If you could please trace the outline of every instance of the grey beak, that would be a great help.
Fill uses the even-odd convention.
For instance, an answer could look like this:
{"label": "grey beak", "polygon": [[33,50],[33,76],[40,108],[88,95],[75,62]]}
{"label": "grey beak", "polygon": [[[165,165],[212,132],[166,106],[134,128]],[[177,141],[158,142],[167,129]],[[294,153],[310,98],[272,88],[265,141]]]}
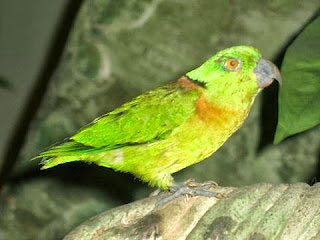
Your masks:
{"label": "grey beak", "polygon": [[259,87],[262,88],[268,87],[274,80],[278,81],[281,86],[282,82],[282,81],[280,72],[276,65],[274,64],[270,61],[262,58],[262,59],[259,60],[255,69],[254,70],[254,74],[255,72],[257,78],[258,84]]}

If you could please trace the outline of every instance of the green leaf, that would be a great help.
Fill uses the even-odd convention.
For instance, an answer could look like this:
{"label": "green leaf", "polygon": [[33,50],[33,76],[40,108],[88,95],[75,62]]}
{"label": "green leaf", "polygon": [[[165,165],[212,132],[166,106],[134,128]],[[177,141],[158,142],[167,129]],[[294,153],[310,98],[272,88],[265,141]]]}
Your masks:
{"label": "green leaf", "polygon": [[320,39],[320,17],[317,17],[313,22],[309,24],[288,49],[285,55],[281,70],[283,80],[283,84],[280,88],[279,103],[279,119],[275,137],[274,143],[278,143],[288,136],[304,131],[317,125],[320,123]]}

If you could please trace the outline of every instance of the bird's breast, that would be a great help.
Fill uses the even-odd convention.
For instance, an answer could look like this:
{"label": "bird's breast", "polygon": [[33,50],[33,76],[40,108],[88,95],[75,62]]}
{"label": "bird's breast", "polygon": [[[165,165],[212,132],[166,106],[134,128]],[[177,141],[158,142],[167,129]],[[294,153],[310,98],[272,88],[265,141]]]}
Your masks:
{"label": "bird's breast", "polygon": [[232,128],[238,128],[244,120],[248,113],[248,111],[240,110],[228,109],[221,107],[209,102],[205,97],[200,97],[196,102],[196,114],[199,119],[206,125],[210,128],[213,128],[215,131],[220,130]]}

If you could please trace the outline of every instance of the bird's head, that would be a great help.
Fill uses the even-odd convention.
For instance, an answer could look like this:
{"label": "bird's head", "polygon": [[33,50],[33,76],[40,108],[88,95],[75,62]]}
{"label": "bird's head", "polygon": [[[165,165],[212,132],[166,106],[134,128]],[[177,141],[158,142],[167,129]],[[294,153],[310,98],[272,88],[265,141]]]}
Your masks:
{"label": "bird's head", "polygon": [[281,76],[277,67],[271,62],[262,58],[261,54],[256,48],[249,46],[237,46],[225,49],[217,53],[198,68],[185,75],[193,81],[198,83],[204,87],[206,96],[210,101],[225,107],[247,108],[253,101],[258,92],[263,88],[268,87],[275,79],[281,84]]}

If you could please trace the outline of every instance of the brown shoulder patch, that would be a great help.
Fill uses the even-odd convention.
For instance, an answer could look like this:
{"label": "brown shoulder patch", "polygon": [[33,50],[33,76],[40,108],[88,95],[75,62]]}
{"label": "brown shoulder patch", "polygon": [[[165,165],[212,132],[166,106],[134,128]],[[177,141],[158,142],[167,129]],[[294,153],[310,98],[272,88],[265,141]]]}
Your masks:
{"label": "brown shoulder patch", "polygon": [[182,88],[190,89],[195,90],[200,90],[201,88],[200,86],[195,83],[185,76],[182,76],[179,80],[178,78],[177,84]]}

